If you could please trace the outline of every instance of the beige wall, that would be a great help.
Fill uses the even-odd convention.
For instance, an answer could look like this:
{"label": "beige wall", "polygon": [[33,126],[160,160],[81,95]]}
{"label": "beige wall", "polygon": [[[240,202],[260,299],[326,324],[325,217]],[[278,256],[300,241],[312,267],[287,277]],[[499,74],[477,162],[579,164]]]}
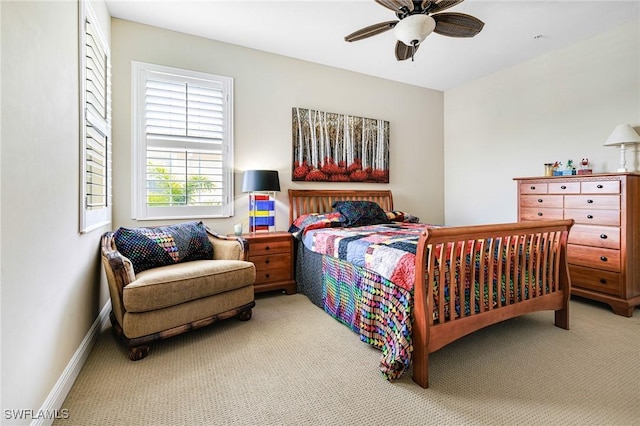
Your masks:
{"label": "beige wall", "polygon": [[[513,176],[542,176],[544,163],[572,159],[577,162],[586,156],[593,164],[594,172],[616,171],[619,161],[619,150],[615,147],[604,147],[603,143],[617,124],[628,123],[640,130],[640,21],[636,20],[605,33],[582,41],[449,91],[445,95],[445,223],[452,225],[516,221],[516,186]],[[638,153],[627,151],[627,167],[640,172]]]}
{"label": "beige wall", "polygon": [[[99,240],[102,229],[83,235],[79,234],[79,143],[78,2],[17,2],[1,1],[2,62],[1,231],[1,259],[2,394],[3,424],[6,409],[39,409],[54,386],[98,315],[106,300],[105,287],[100,285]],[[104,4],[96,4],[96,11],[108,31],[110,23]]]}
{"label": "beige wall", "polygon": [[[113,76],[113,100],[114,182],[115,225],[144,226],[154,223],[131,221],[131,61],[140,61],[233,77],[235,102],[235,186],[236,202],[234,218],[204,220],[208,225],[220,232],[232,232],[234,222],[247,222],[247,196],[240,191],[243,169],[274,169],[279,171],[282,190],[278,195],[277,230],[286,230],[288,226],[287,188],[371,188],[392,190],[396,207],[413,213],[428,221],[441,223],[443,219],[443,93],[241,47],[117,19],[112,19]],[[323,184],[291,183],[292,146],[291,125],[291,108],[297,107],[390,120],[390,184]]]}

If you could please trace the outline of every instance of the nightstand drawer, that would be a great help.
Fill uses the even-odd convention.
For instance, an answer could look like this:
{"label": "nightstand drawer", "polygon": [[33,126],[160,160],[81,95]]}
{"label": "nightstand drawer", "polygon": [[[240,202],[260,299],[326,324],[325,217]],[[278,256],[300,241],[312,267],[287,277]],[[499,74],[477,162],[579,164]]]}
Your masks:
{"label": "nightstand drawer", "polygon": [[620,218],[620,210],[599,210],[577,209],[565,209],[564,219],[574,219],[577,224],[620,226],[621,223]]}
{"label": "nightstand drawer", "polygon": [[251,256],[264,255],[274,253],[291,253],[291,248],[292,244],[291,240],[284,240],[280,241],[271,241],[251,242],[250,247],[250,252]]}
{"label": "nightstand drawer", "polygon": [[254,286],[256,285],[291,280],[291,275],[289,269],[270,269],[262,270],[258,268],[256,270],[256,281],[254,282]]}
{"label": "nightstand drawer", "polygon": [[592,247],[570,244],[568,244],[568,264],[597,268],[616,272],[620,272],[620,251],[611,249]]}
{"label": "nightstand drawer", "polygon": [[290,270],[292,261],[290,253],[286,253],[280,254],[273,253],[275,254],[260,256],[256,256],[250,255],[249,261],[255,264],[256,268],[260,270],[275,269],[281,268],[282,269]]}
{"label": "nightstand drawer", "polygon": [[572,209],[606,209],[611,210],[620,208],[620,195],[569,195],[565,197],[565,208]]}
{"label": "nightstand drawer", "polygon": [[563,218],[563,212],[562,208],[543,208],[527,207],[523,207],[520,211],[520,220],[528,221],[543,220],[558,220]]}
{"label": "nightstand drawer", "polygon": [[589,268],[579,266],[569,265],[569,271],[572,287],[579,287],[610,294],[618,296],[621,296],[621,277],[619,273],[612,272]]}
{"label": "nightstand drawer", "polygon": [[580,225],[576,224],[571,228],[568,240],[568,244],[575,244],[587,246],[599,247],[613,249],[620,249],[620,229],[616,227],[608,227],[598,226]]}

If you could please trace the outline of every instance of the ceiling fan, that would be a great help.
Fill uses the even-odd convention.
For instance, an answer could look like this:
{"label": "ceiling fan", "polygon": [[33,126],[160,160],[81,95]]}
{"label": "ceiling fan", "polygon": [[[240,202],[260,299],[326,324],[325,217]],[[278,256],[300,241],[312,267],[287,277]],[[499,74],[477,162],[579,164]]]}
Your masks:
{"label": "ceiling fan", "polygon": [[397,40],[395,51],[396,60],[400,61],[413,58],[419,46],[430,33],[434,32],[441,35],[452,37],[473,37],[481,31],[484,25],[482,21],[470,15],[455,12],[439,13],[465,1],[463,0],[374,0],[379,4],[395,12],[399,20],[381,22],[365,27],[346,36],[344,41],[351,42],[366,38],[394,29]]}

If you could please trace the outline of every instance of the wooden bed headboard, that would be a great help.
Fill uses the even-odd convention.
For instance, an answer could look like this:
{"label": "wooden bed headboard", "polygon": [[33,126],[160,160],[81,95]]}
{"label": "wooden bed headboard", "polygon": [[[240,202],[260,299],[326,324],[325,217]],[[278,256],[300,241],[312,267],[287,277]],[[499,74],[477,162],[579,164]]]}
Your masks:
{"label": "wooden bed headboard", "polygon": [[293,223],[296,218],[302,215],[312,213],[325,213],[333,211],[332,204],[336,201],[349,201],[360,200],[377,202],[384,211],[393,211],[393,202],[391,190],[303,190],[289,189],[289,224]]}

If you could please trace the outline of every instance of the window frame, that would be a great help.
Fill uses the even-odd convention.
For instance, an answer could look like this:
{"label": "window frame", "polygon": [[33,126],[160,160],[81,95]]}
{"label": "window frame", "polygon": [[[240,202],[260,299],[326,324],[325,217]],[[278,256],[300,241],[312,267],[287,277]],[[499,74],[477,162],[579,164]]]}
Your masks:
{"label": "window frame", "polygon": [[[234,213],[233,195],[234,191],[233,158],[233,78],[137,61],[132,61],[131,69],[132,81],[132,178],[131,211],[132,219],[141,221],[148,220],[213,218],[221,218],[232,217]],[[172,81],[185,81],[190,82],[197,81],[214,82],[222,87],[224,108],[223,120],[222,157],[222,170],[223,202],[221,207],[209,206],[149,207],[147,203],[147,145],[145,127],[145,100],[146,78],[150,75],[161,76]]]}
{"label": "window frame", "polygon": [[[82,0],[78,2],[79,12],[79,91],[80,161],[80,185],[79,192],[80,200],[79,204],[80,214],[79,233],[87,233],[110,224],[112,220],[112,157],[111,124],[111,58],[110,47],[96,14],[88,0]],[[105,117],[100,117],[88,110],[87,81],[87,43],[88,33],[86,25],[88,21],[91,25],[95,41],[103,51],[105,55],[105,97],[104,103]],[[104,150],[104,170],[105,200],[103,208],[89,208],[87,186],[89,182],[86,172],[89,168],[87,150],[89,144],[87,127],[92,127],[105,137]]]}

